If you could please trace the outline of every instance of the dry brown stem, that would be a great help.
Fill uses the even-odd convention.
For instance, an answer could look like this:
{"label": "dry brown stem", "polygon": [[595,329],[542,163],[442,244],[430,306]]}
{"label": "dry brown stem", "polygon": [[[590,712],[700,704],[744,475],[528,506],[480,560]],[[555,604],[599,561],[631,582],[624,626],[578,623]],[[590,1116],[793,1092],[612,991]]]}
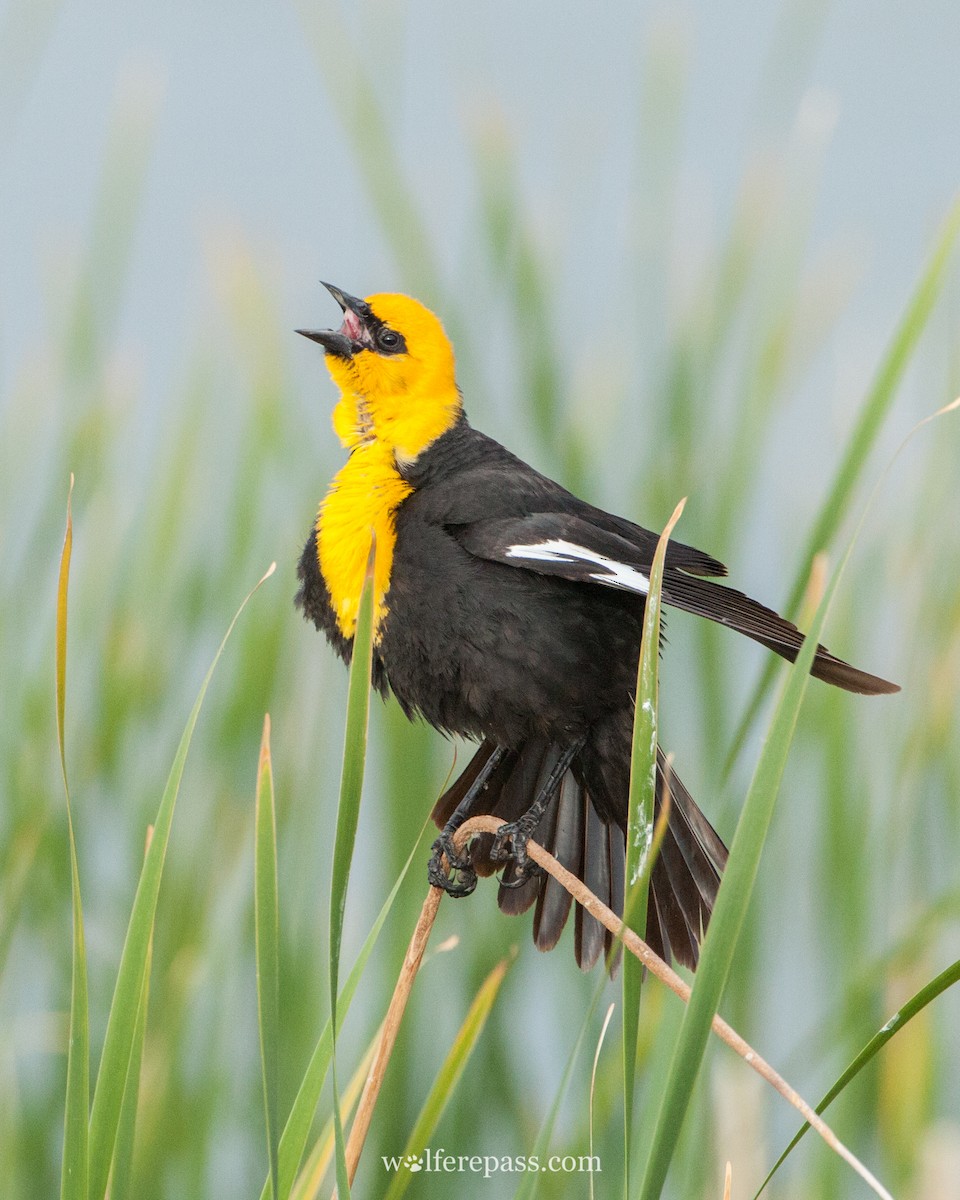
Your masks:
{"label": "dry brown stem", "polygon": [[[418,971],[443,893],[439,888],[430,887],[406,955],[384,1022],[383,1031],[364,1088],[346,1147],[346,1157],[349,1180],[353,1182],[378,1095],[412,985]],[[531,840],[526,844],[529,857],[556,879],[582,907],[623,942],[624,947],[638,958],[649,971],[685,1002],[689,1002],[691,988],[630,928],[574,875],[539,844]],[[837,1137],[830,1128],[797,1091],[724,1020],[715,1014],[712,1023],[712,1031],[797,1110],[833,1151],[845,1160],[883,1200],[893,1200],[889,1192]],[[496,833],[504,822],[489,815],[469,819],[457,832],[454,841],[459,851],[472,835],[482,832]]]}
{"label": "dry brown stem", "polygon": [[[649,971],[685,1002],[689,1002],[691,988],[630,928],[574,875],[537,843],[531,840],[527,844],[527,852],[530,858],[556,878],[578,903],[623,942],[624,947],[637,957]],[[712,1024],[713,1032],[732,1049],[803,1116],[805,1120],[823,1139],[883,1200],[893,1200],[889,1192],[837,1137],[830,1128],[798,1092],[729,1025],[715,1013]],[[496,817],[481,816],[469,819],[457,832],[455,843],[459,850],[471,836],[481,832],[496,833],[504,822]]]}
{"label": "dry brown stem", "polygon": [[443,893],[440,888],[430,887],[405,956],[384,1022],[381,1034],[351,1129],[345,1152],[349,1180],[352,1185],[387,1065],[393,1049],[404,1011],[432,929]]}

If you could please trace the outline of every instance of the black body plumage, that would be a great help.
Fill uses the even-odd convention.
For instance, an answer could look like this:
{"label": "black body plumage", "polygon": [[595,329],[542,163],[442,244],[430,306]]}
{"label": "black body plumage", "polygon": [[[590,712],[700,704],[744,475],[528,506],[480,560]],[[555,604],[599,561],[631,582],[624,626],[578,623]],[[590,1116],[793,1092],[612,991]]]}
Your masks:
{"label": "black body plumage", "polygon": [[[462,412],[452,426],[398,472],[414,488],[395,511],[395,542],[385,614],[374,654],[373,683],[382,691],[391,690],[409,717],[420,716],[440,730],[482,741],[463,775],[438,802],[434,818],[443,826],[496,746],[506,752],[472,809],[514,820],[526,810],[564,748],[584,741],[534,836],[616,910],[622,906],[624,842],[636,673],[644,605],[642,582],[651,565],[658,536],[579,499],[470,426]],[[656,950],[693,968],[726,860],[725,847],[675,774],[669,828],[652,880],[646,938]],[[792,660],[803,636],[775,612],[707,577],[726,574],[722,563],[698,550],[673,541],[668,547],[663,592],[664,602],[726,625]],[[570,900],[554,881],[535,876],[516,889],[501,887],[500,906],[515,913],[535,904],[534,937],[541,949],[554,945],[568,916]],[[300,559],[298,604],[348,662],[352,644],[338,628],[321,571],[313,532]],[[849,691],[892,692],[894,686],[840,661],[819,647],[812,674]],[[577,908],[576,953],[581,967],[591,967],[610,940],[598,924]],[[492,872],[483,839],[471,856],[480,874]]]}

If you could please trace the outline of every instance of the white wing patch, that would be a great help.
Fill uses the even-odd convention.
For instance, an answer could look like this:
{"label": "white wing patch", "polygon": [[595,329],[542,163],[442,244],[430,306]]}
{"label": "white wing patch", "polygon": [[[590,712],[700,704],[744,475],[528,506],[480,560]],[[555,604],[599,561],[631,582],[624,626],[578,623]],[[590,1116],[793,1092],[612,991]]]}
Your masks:
{"label": "white wing patch", "polygon": [[512,545],[507,548],[506,556],[510,558],[562,563],[583,562],[600,567],[600,571],[590,573],[589,578],[605,585],[635,592],[646,596],[649,592],[649,578],[637,569],[584,547],[562,539],[554,539],[538,543]]}

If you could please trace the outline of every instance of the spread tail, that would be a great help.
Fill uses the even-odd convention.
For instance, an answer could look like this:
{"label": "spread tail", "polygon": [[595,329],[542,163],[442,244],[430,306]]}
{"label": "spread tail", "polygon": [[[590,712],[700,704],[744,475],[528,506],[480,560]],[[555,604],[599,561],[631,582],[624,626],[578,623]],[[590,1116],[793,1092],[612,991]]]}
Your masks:
{"label": "spread tail", "polygon": [[[671,808],[668,828],[652,875],[645,940],[659,954],[694,969],[727,857],[726,848],[675,773],[669,773]],[[622,915],[624,898],[624,830],[618,822],[604,820],[580,778],[575,759],[532,836],[618,915]],[[516,750],[507,751],[467,815],[492,815],[506,821],[516,820],[528,809],[559,758],[561,747],[542,738],[531,738]],[[551,875],[539,875],[517,888],[501,885],[497,900],[503,912],[516,916],[534,906],[533,939],[540,950],[554,948],[570,915],[572,898]],[[593,967],[602,953],[609,956],[615,939],[602,925],[576,904],[574,949],[577,963],[585,971]],[[432,818],[442,829],[493,752],[495,744],[485,739],[457,781],[438,799]],[[499,867],[488,858],[493,838],[485,833],[473,842],[471,858],[478,875],[489,876]],[[665,760],[658,750],[657,811],[665,790]],[[513,863],[506,864],[502,884],[509,885],[514,877]]]}

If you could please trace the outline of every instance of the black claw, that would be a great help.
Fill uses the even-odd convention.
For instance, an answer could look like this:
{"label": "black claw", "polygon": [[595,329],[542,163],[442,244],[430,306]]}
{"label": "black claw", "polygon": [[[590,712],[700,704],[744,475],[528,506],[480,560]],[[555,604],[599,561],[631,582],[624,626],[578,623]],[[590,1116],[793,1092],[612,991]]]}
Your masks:
{"label": "black claw", "polygon": [[451,870],[455,870],[470,865],[469,858],[460,856],[455,849],[452,835],[443,832],[434,842],[431,847],[432,853],[431,864],[436,864],[438,869],[442,869],[441,859],[445,856]]}
{"label": "black claw", "polygon": [[428,881],[431,886],[440,887],[446,889],[449,879],[441,863],[434,855],[429,861],[428,866]]}
{"label": "black claw", "polygon": [[510,889],[514,889],[522,887],[530,880],[544,874],[544,869],[527,857],[522,866],[514,866],[514,877],[509,881],[501,877],[499,880],[500,886]]}
{"label": "black claw", "polygon": [[515,823],[501,826],[495,835],[488,857],[494,862],[506,862],[511,856],[513,852],[512,845],[512,840],[515,829]]}
{"label": "black claw", "polygon": [[428,880],[431,886],[442,888],[445,893],[454,898],[462,898],[471,894],[477,885],[477,875],[471,868],[460,869],[453,875],[446,875],[441,866],[437,866],[431,859],[428,869]]}
{"label": "black claw", "polygon": [[[452,897],[461,898],[471,894],[477,885],[477,875],[467,855],[458,855],[454,849],[452,836],[442,833],[433,844],[431,857],[428,864],[428,880],[431,886],[439,887]],[[444,857],[449,865],[449,874],[444,862]]]}
{"label": "black claw", "polygon": [[512,857],[515,861],[516,867],[520,870],[524,870],[528,861],[526,850],[527,843],[533,834],[521,817],[521,820],[503,825],[496,833],[489,857],[496,862],[505,862]]}
{"label": "black claw", "polygon": [[433,886],[440,886],[452,898],[463,898],[470,895],[475,890],[477,883],[477,874],[471,870],[467,872],[459,872],[456,878],[445,878]]}

